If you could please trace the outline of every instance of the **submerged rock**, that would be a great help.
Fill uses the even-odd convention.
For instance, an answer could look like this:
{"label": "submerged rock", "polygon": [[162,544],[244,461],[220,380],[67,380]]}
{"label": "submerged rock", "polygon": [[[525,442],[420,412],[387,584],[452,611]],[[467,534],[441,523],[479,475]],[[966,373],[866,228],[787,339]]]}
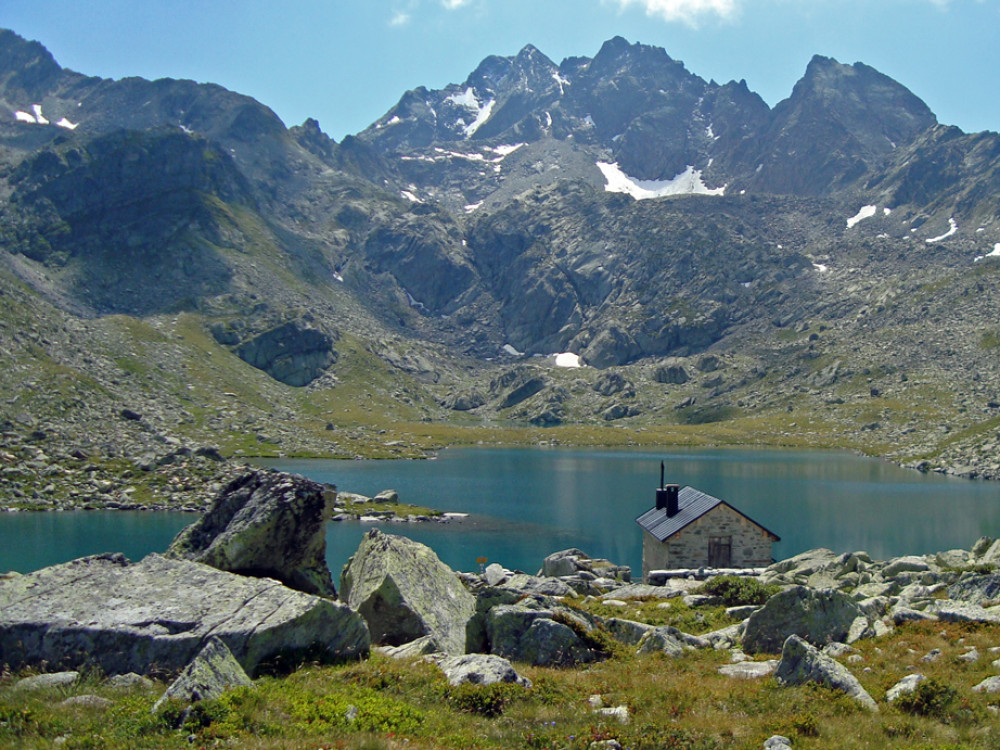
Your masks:
{"label": "submerged rock", "polygon": [[236,478],[221,490],[209,511],[200,519],[180,532],[166,552],[165,556],[201,562],[221,570],[252,576],[275,578],[290,587],[307,593],[336,598],[336,593],[326,561],[325,523],[332,513],[336,500],[336,490],[296,475],[264,470],[251,470]]}
{"label": "submerged rock", "polygon": [[107,674],[146,673],[153,667],[176,671],[188,665],[210,635],[220,638],[247,673],[253,675],[264,661],[300,653],[315,658],[344,659],[368,655],[370,639],[364,619],[344,605],[287,588],[277,581],[240,576],[197,563],[151,555],[135,564],[119,554],[84,558],[0,582],[0,660],[14,669],[45,663],[59,668],[98,667]]}

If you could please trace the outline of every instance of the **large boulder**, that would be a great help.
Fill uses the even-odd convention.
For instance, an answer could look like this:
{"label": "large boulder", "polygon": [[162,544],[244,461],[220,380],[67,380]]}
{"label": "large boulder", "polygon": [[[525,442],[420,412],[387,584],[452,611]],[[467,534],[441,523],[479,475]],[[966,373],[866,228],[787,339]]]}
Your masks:
{"label": "large boulder", "polygon": [[238,687],[252,686],[253,683],[221,639],[212,635],[203,648],[171,684],[153,707],[154,713],[168,701],[176,700],[188,703],[219,698],[226,690]]}
{"label": "large boulder", "polygon": [[369,650],[369,633],[362,617],[342,604],[287,588],[275,580],[239,576],[198,563],[151,555],[135,564],[118,554],[89,557],[0,581],[0,661],[14,669],[46,663],[52,668],[98,667],[108,674],[146,673],[153,667],[177,671],[189,664],[211,635],[220,638],[247,673],[253,675],[264,661],[301,654],[319,658],[347,659],[365,656]]}
{"label": "large boulder", "polygon": [[810,643],[820,647],[832,641],[845,642],[856,619],[863,614],[858,604],[845,595],[835,591],[825,590],[818,591],[804,586],[795,586],[773,596],[763,607],[748,618],[743,636],[743,649],[749,653],[777,653],[790,635],[800,636]]}
{"label": "large boulder", "polygon": [[580,634],[592,628],[592,624],[584,620],[579,616],[557,608],[546,608],[529,599],[517,604],[496,606],[487,613],[486,626],[490,652],[510,660],[540,666],[565,667],[602,660],[606,656],[583,639]]}
{"label": "large boulder", "polygon": [[227,484],[219,493],[208,512],[199,520],[181,531],[167,550],[166,556],[200,562],[225,571],[251,576],[275,578],[288,586],[308,593],[335,598],[336,593],[326,561],[325,523],[332,513],[336,500],[336,489],[295,475],[265,470],[249,470]]}
{"label": "large boulder", "polygon": [[[336,362],[338,355],[334,347],[334,339],[330,334],[314,327],[311,322],[303,320],[293,320],[261,333],[239,344],[234,350],[235,354],[250,365],[265,372],[277,381],[296,387],[307,385],[322,375],[329,366]],[[213,331],[218,341],[219,334]]]}
{"label": "large boulder", "polygon": [[341,599],[362,615],[368,624],[374,642],[385,645],[397,646],[425,635],[431,635],[442,651],[451,655],[465,654],[467,627],[476,610],[476,599],[462,584],[454,572],[440,560],[430,548],[402,537],[385,534],[373,528],[364,537],[357,551],[344,568],[341,577]]}
{"label": "large boulder", "polygon": [[792,635],[786,639],[781,652],[781,659],[775,672],[775,677],[779,684],[787,686],[814,683],[845,693],[870,711],[877,712],[878,708],[875,702],[849,670],[831,657],[827,656],[798,636]]}
{"label": "large boulder", "polygon": [[967,575],[948,588],[948,595],[951,599],[965,603],[979,605],[1000,600],[1000,574],[996,573],[981,575]]}

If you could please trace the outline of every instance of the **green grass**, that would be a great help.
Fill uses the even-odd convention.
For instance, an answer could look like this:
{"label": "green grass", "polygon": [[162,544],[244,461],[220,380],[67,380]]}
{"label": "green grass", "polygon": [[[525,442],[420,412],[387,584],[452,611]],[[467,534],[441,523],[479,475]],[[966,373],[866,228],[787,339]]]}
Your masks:
{"label": "green grass", "polygon": [[[219,747],[308,749],[325,748],[556,748],[583,750],[597,740],[616,739],[623,747],[756,750],[774,733],[790,737],[795,748],[851,750],[888,747],[921,750],[940,748],[987,749],[1000,744],[1000,727],[990,710],[998,697],[971,692],[971,687],[994,672],[986,649],[1000,641],[1000,627],[930,623],[909,625],[882,639],[857,643],[860,662],[848,666],[881,707],[874,715],[838,693],[815,686],[783,688],[772,680],[738,681],[717,674],[729,653],[711,650],[690,652],[680,658],[625,653],[584,668],[553,669],[516,665],[534,683],[531,689],[508,686],[449,686],[438,669],[429,663],[397,661],[376,655],[363,662],[339,666],[305,665],[288,676],[258,678],[254,688],[240,688],[186,712],[177,706],[155,716],[149,712],[161,690],[116,692],[91,673],[76,687],[40,693],[12,692],[10,673],[0,678],[0,748],[51,748],[59,737],[64,748],[158,748]],[[895,706],[884,703],[884,693],[933,647],[944,651],[939,661],[919,665],[930,682],[921,692]],[[588,699],[599,694],[605,706],[627,706],[632,720],[627,726],[593,713]],[[60,706],[67,696],[95,694],[114,701],[108,709]],[[984,656],[970,665],[954,658],[973,645]]]}

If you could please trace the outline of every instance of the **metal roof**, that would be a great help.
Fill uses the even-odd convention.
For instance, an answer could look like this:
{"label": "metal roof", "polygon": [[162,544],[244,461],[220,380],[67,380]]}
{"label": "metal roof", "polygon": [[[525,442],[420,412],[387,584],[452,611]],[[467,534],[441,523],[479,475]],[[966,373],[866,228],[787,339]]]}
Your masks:
{"label": "metal roof", "polygon": [[668,517],[666,509],[651,509],[638,517],[636,522],[659,541],[664,541],[719,505],[725,505],[772,536],[775,541],[780,541],[780,538],[724,501],[686,485],[678,493],[678,512],[672,517]]}

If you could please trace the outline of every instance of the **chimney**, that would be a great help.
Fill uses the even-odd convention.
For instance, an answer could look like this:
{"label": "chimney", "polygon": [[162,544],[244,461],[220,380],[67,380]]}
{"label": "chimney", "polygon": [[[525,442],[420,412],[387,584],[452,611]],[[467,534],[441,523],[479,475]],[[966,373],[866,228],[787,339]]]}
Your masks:
{"label": "chimney", "polygon": [[665,485],[665,469],[664,462],[661,460],[660,469],[660,485],[656,492],[656,499],[655,510],[666,510],[668,518],[675,516],[679,511],[679,502],[678,495],[680,487],[677,484]]}
{"label": "chimney", "polygon": [[666,485],[656,490],[656,510],[666,510],[668,518],[675,516],[679,511],[679,485],[673,484]]}

